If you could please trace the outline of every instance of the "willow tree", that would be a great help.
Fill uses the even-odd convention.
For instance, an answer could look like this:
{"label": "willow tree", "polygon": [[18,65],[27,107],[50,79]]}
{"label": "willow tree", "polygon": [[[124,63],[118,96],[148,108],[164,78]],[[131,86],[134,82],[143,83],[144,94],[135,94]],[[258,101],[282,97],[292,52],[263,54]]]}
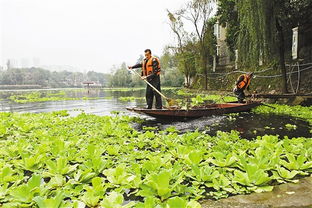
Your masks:
{"label": "willow tree", "polygon": [[281,1],[277,0],[247,0],[241,1],[237,0],[237,4],[238,14],[239,24],[240,22],[237,46],[239,53],[239,60],[241,65],[247,67],[258,66],[260,60],[265,64],[280,63],[278,64],[282,74],[282,90],[285,94],[287,91],[287,87],[286,72],[284,51],[285,52],[283,31],[280,16]]}
{"label": "willow tree", "polygon": [[285,94],[287,90],[286,70],[285,61],[285,51],[289,51],[291,47],[291,41],[285,42],[284,39],[291,39],[292,28],[298,26],[302,28],[302,32],[306,28],[310,28],[312,23],[311,13],[312,7],[312,0],[218,0],[218,13],[219,21],[223,26],[227,25],[227,31],[226,40],[231,51],[238,48],[239,52],[239,59],[242,67],[247,67],[258,66],[260,58],[266,64],[277,63],[282,74],[282,90]]}
{"label": "willow tree", "polygon": [[237,12],[236,0],[219,0],[218,3],[218,8],[217,15],[219,23],[222,27],[226,27],[226,38],[225,40],[233,58],[236,48],[237,50],[237,42],[239,31],[238,10]]}
{"label": "willow tree", "polygon": [[276,38],[275,34],[276,28],[276,24],[273,13],[274,8],[274,4],[272,0],[245,0],[243,1],[237,1],[238,16],[240,25],[240,29],[237,42],[237,45],[239,53],[239,60],[242,66],[256,66],[259,64],[259,60],[262,59],[265,64],[271,61],[273,56],[276,54],[276,43],[275,45]]}

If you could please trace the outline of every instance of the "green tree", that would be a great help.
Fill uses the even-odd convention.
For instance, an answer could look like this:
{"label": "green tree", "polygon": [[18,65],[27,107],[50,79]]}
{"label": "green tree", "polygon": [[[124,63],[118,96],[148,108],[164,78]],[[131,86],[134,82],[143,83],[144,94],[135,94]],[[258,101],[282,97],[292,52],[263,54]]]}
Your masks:
{"label": "green tree", "polygon": [[312,0],[246,0],[242,1],[236,0],[220,0],[218,14],[219,20],[222,25],[227,25],[227,33],[226,40],[229,47],[232,52],[237,48],[239,52],[239,59],[241,67],[257,67],[260,59],[267,65],[277,65],[282,74],[282,90],[284,93],[288,92],[287,87],[286,71],[285,60],[286,62],[285,52],[290,50],[291,46],[291,41],[285,42],[285,37],[291,37],[292,28],[298,26],[304,28],[308,28],[312,23],[312,17],[311,13],[312,5]]}
{"label": "green tree", "polygon": [[163,54],[160,58],[161,68],[161,82],[163,86],[180,87],[183,85],[184,78],[183,74],[178,68],[178,62],[179,62],[175,56],[175,55],[170,53],[170,49],[167,47],[166,47]]}
{"label": "green tree", "polygon": [[100,83],[104,86],[108,86],[109,78],[110,75],[102,73],[92,71],[85,74],[78,72],[61,71],[59,72],[51,72],[45,69],[32,67],[33,68],[13,68],[5,70],[0,71],[0,85],[39,85],[43,87],[50,87],[54,88],[63,87],[74,87],[81,86],[82,81],[96,81]]}
{"label": "green tree", "polygon": [[119,68],[115,69],[111,81],[111,86],[114,87],[131,87],[133,86],[132,81],[131,75],[129,70],[128,70],[126,65],[124,62]]}
{"label": "green tree", "polygon": [[230,51],[232,56],[233,56],[235,51],[237,47],[237,42],[239,31],[239,26],[238,13],[236,4],[236,0],[219,0],[218,3],[218,10],[217,12],[218,20],[222,27],[226,27],[227,28],[226,33],[226,40],[225,40]]}
{"label": "green tree", "polygon": [[[168,16],[171,24],[169,24],[177,39],[177,47],[175,48],[175,52],[180,63],[179,68],[185,75],[186,86],[190,86],[190,81],[194,74],[204,74],[205,79],[204,88],[207,89],[208,87],[208,72],[209,66],[212,61],[212,57],[215,53],[215,39],[213,33],[213,28],[210,20],[214,2],[209,0],[193,0],[188,3],[186,7],[173,13],[168,11]],[[184,24],[183,20],[191,23],[194,29],[193,32],[187,33],[184,28]],[[187,50],[192,49],[189,51]]]}
{"label": "green tree", "polygon": [[190,2],[189,2],[186,7],[181,14],[184,19],[190,22],[193,26],[195,31],[194,34],[199,43],[199,49],[201,57],[201,67],[205,77],[205,87],[204,87],[207,91],[208,87],[208,67],[209,62],[208,61],[209,53],[211,45],[207,45],[207,42],[205,41],[209,28],[209,19],[211,18],[211,14],[213,9],[212,4],[214,3],[210,0],[194,0]]}
{"label": "green tree", "polygon": [[191,87],[191,79],[195,77],[198,72],[201,73],[199,72],[201,71],[197,69],[201,69],[200,64],[200,59],[198,42],[193,39],[193,41],[189,40],[191,41],[186,42],[183,48],[183,52],[176,54],[177,60],[179,60],[178,65],[179,69],[185,76],[185,81],[184,85],[187,87]]}

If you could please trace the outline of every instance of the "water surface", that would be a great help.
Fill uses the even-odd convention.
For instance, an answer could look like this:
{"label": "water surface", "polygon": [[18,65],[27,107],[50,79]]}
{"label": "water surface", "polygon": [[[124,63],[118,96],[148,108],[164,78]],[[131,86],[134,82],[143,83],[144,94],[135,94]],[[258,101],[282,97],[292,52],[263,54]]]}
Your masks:
{"label": "water surface", "polygon": [[[98,98],[93,100],[78,100],[56,101],[40,102],[20,104],[7,100],[10,95],[33,92],[30,90],[4,91],[0,91],[0,111],[15,112],[28,112],[35,113],[56,111],[63,110],[68,110],[72,117],[82,112],[100,115],[111,115],[111,111],[119,111],[123,114],[140,117],[145,120],[142,124],[133,124],[134,128],[142,130],[144,126],[154,127],[158,130],[163,130],[171,126],[175,126],[178,131],[182,132],[193,131],[197,129],[215,135],[217,131],[228,131],[235,130],[241,133],[241,137],[250,139],[258,136],[262,136],[266,134],[276,135],[280,135],[281,138],[285,136],[292,137],[312,137],[310,132],[311,126],[305,121],[291,117],[274,115],[264,115],[249,113],[241,113],[237,115],[229,115],[206,117],[185,121],[179,121],[161,120],[127,111],[125,107],[145,107],[145,89],[126,89],[93,89],[89,90],[85,89],[65,89],[66,97],[81,98],[85,97]],[[162,90],[169,97],[175,97],[175,90]],[[135,97],[139,99],[132,101],[120,101],[120,97]],[[56,93],[61,91],[58,89],[49,89],[45,90],[35,90],[47,93],[49,92]],[[287,124],[295,125],[296,129],[290,130],[286,128]]]}

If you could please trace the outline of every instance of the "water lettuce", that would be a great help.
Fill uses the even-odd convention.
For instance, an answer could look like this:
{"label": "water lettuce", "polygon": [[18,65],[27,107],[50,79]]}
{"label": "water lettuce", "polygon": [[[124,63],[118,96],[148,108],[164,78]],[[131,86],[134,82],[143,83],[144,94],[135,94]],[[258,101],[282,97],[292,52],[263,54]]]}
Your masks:
{"label": "water lettuce", "polygon": [[271,191],[274,184],[296,181],[301,177],[312,174],[312,140],[308,138],[284,138],[274,135],[259,136],[253,140],[244,140],[237,131],[227,132],[218,132],[215,137],[198,131],[181,134],[173,127],[156,132],[152,129],[146,129],[140,132],[131,127],[131,122],[137,122],[139,119],[123,115],[99,116],[83,113],[71,118],[66,111],[57,112],[32,114],[8,113],[0,113],[0,206],[7,207],[104,207],[138,208],[157,207],[161,208],[182,207],[200,207],[198,200],[207,198],[216,199],[235,194],[244,194],[254,192]]}

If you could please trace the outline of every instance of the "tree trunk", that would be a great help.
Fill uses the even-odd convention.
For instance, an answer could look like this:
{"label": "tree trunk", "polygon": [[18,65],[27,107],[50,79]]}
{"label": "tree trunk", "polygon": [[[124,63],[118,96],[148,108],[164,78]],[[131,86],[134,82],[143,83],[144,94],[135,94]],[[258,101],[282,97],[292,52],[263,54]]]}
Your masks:
{"label": "tree trunk", "polygon": [[205,53],[204,49],[203,51],[202,49],[202,61],[203,67],[202,65],[205,79],[205,90],[209,89],[208,88],[208,74],[207,63],[207,59]]}
{"label": "tree trunk", "polygon": [[285,57],[284,50],[285,52],[284,37],[283,29],[282,27],[278,20],[276,20],[276,24],[279,42],[279,48],[278,46],[279,54],[279,67],[281,71],[282,75],[282,92],[284,93],[288,93],[287,84],[287,79],[286,74],[287,74],[286,70],[285,61]]}
{"label": "tree trunk", "polygon": [[204,59],[203,62],[204,73],[205,79],[205,90],[209,89],[208,88],[208,73],[207,66],[207,62],[206,58],[202,58]]}
{"label": "tree trunk", "polygon": [[184,62],[185,73],[186,83],[185,84],[186,86],[184,87],[189,88],[190,86],[190,71],[185,63]]}
{"label": "tree trunk", "polygon": [[186,83],[185,81],[185,86],[183,87],[189,88],[190,84],[189,74],[187,74],[185,75],[185,79]]}
{"label": "tree trunk", "polygon": [[208,90],[208,79],[207,68],[205,71],[205,90]]}

